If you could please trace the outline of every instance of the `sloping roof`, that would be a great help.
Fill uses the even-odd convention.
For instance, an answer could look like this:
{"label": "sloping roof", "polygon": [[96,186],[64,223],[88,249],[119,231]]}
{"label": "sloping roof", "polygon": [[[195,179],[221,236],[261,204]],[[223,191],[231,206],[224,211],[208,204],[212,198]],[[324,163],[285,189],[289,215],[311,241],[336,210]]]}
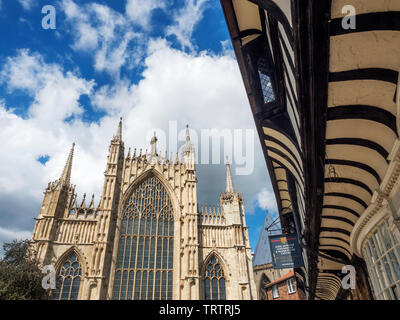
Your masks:
{"label": "sloping roof", "polygon": [[[271,225],[273,221],[270,216],[268,212],[267,213],[264,222],[256,247],[253,259],[253,266],[263,265],[265,264],[272,263],[272,258],[268,235],[280,234],[281,232],[280,230],[276,231],[266,231],[267,227]],[[276,229],[279,227],[275,225],[270,229]]]}
{"label": "sloping roof", "polygon": [[285,275],[284,275],[276,280],[267,284],[265,287],[267,288],[272,286],[277,283],[281,282],[287,279],[294,277],[294,270],[291,271]]}

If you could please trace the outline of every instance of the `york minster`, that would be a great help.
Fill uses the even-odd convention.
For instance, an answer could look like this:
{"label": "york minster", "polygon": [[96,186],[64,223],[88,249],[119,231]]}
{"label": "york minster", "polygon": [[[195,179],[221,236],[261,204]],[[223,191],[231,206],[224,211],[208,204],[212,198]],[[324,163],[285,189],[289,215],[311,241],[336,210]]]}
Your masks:
{"label": "york minster", "polygon": [[42,265],[53,265],[56,272],[56,289],[52,290],[52,299],[71,300],[75,299],[84,300],[111,299],[119,300],[198,299],[216,300],[235,299],[256,299],[252,265],[252,258],[245,218],[243,197],[234,187],[230,166],[226,162],[226,190],[220,194],[220,204],[213,206],[200,206],[197,201],[197,184],[194,147],[191,142],[188,127],[186,131],[186,140],[179,157],[169,158],[158,153],[156,136],[152,137],[150,153],[130,149],[126,154],[122,135],[122,118],[110,144],[100,203],[95,204],[93,195],[86,205],[86,195],[78,204],[75,187],[71,182],[74,148],[73,144],[66,163],[59,179],[48,184],[34,230],[31,245]]}

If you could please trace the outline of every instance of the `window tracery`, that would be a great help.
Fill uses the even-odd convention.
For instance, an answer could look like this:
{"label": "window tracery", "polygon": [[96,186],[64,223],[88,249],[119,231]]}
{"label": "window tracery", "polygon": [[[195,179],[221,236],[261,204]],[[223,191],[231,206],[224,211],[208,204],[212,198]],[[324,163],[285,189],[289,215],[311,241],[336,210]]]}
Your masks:
{"label": "window tracery", "polygon": [[224,271],[220,263],[214,254],[213,254],[208,261],[205,269],[204,282],[204,291],[206,300],[226,300],[225,281]]}
{"label": "window tracery", "polygon": [[124,210],[121,227],[114,282],[113,298],[122,300],[129,299],[172,299],[173,261],[173,245],[174,227],[172,202],[166,190],[158,178],[151,176],[136,187],[128,201]]}
{"label": "window tracery", "polygon": [[74,300],[78,299],[79,290],[82,277],[82,270],[81,265],[75,252],[72,252],[68,257],[63,264],[60,269],[56,281],[56,288],[53,294],[53,298],[56,300]]}

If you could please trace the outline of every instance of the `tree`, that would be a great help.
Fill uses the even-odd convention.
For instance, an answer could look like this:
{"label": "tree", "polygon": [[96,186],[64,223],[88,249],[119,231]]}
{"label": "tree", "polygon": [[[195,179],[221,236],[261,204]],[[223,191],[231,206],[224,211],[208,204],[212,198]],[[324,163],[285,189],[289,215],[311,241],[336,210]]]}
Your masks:
{"label": "tree", "polygon": [[47,299],[48,295],[45,289],[42,288],[42,279],[44,275],[41,272],[38,261],[32,256],[29,244],[29,240],[23,240],[19,241],[15,240],[12,242],[3,244],[4,256],[0,261],[0,300],[30,300]]}

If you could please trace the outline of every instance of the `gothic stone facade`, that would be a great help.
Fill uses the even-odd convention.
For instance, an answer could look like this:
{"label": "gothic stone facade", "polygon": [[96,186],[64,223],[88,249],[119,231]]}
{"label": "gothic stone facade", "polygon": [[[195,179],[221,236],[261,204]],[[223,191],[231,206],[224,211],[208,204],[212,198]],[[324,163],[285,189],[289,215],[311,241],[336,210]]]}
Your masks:
{"label": "gothic stone facade", "polygon": [[194,160],[194,148],[190,141],[188,128],[186,135],[186,142],[182,150],[181,159],[177,156],[175,161],[159,155],[156,148],[157,137],[151,140],[151,152],[143,154],[129,153],[125,158],[122,137],[122,120],[110,144],[101,199],[96,209],[92,196],[89,206],[85,205],[85,197],[80,205],[76,203],[75,186],[70,184],[70,180],[74,148],[73,146],[60,179],[50,183],[45,191],[43,203],[33,232],[32,245],[42,265],[53,265],[57,275],[57,284],[53,294],[54,299],[257,299],[257,294],[253,280],[252,259],[244,213],[243,197],[234,189],[229,164],[226,165],[226,191],[220,195],[220,205],[211,207],[197,206],[197,181]]}

